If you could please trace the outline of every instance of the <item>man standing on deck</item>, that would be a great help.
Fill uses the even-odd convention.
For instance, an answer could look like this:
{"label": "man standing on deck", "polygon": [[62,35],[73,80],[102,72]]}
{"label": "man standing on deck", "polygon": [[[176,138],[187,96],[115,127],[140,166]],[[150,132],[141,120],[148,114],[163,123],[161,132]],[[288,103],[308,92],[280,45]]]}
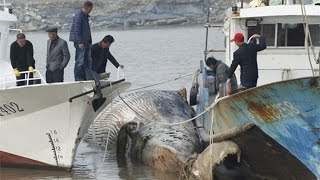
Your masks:
{"label": "man standing on deck", "polygon": [[67,42],[61,38],[57,35],[57,27],[53,27],[46,30],[47,33],[48,31],[48,36],[49,38],[47,42],[47,48],[46,75],[46,82],[49,83],[59,82],[63,82],[64,78],[64,69],[67,65],[70,59],[70,55],[68,47]]}
{"label": "man standing on deck", "polygon": [[[18,33],[16,37],[16,41],[13,42],[10,47],[10,56],[11,64],[14,70],[14,74],[15,74],[17,80],[27,79],[29,74],[24,73],[22,74],[19,72],[24,71],[30,71],[29,76],[29,78],[33,78],[33,76],[35,65],[35,61],[33,57],[33,46],[31,42],[27,40],[25,34],[21,33]],[[22,86],[27,84],[27,82],[25,81],[19,81],[15,83],[18,85],[16,86]],[[33,84],[33,80],[29,80],[28,84]]]}
{"label": "man standing on deck", "polygon": [[81,9],[74,15],[73,20],[71,27],[69,40],[73,42],[74,42],[74,47],[76,48],[74,73],[75,81],[80,81],[90,79],[92,79],[91,74],[91,49],[92,41],[90,28],[89,21],[89,15],[92,10],[93,6],[92,2],[88,1],[85,1]]}
{"label": "man standing on deck", "polygon": [[[207,66],[214,71],[215,71],[216,81],[216,88],[217,88],[221,87],[218,85],[225,83],[228,79],[228,75],[229,67],[224,63],[218,60],[217,60],[213,57],[209,57],[208,59],[207,57],[206,64]],[[233,74],[232,78],[230,79],[231,87],[231,92],[229,93],[235,93],[237,90],[237,80],[235,75]]]}
{"label": "man standing on deck", "polygon": [[101,41],[97,43],[92,45],[91,55],[92,59],[92,70],[99,75],[105,74],[106,64],[107,66],[107,60],[111,60],[110,61],[116,68],[121,67],[119,68],[124,68],[124,66],[119,64],[117,61],[110,52],[109,49],[111,45],[114,41],[114,39],[111,35],[107,35]]}
{"label": "man standing on deck", "polygon": [[[252,38],[254,38],[253,42],[248,43],[244,43],[244,37],[242,33],[236,33],[234,37],[230,42],[235,42],[235,44],[240,48],[234,52],[233,55],[233,60],[228,73],[228,78],[231,79],[238,65],[240,65],[241,72],[240,76],[241,86],[247,89],[254,87],[256,87],[257,83],[258,75],[257,56],[257,52],[264,50],[266,47],[265,39],[264,37],[257,34],[253,34]],[[259,44],[256,43],[256,38],[259,38]]]}

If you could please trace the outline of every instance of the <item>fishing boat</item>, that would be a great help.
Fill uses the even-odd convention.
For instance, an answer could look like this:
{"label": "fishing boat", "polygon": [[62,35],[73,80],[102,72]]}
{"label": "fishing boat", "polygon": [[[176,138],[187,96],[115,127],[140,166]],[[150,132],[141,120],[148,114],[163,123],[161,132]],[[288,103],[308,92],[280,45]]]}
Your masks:
{"label": "fishing boat", "polygon": [[[4,10],[0,12],[0,67],[1,71],[0,80],[0,162],[0,168],[5,167],[15,167],[46,169],[63,169],[70,170],[73,164],[78,146],[82,138],[95,118],[118,94],[130,87],[130,83],[125,81],[123,78],[115,81],[107,80],[85,81],[58,83],[47,84],[41,75],[39,71],[35,71],[35,78],[28,78],[31,72],[20,72],[28,74],[26,79],[20,80],[28,82],[23,86],[14,86],[17,82],[7,56],[8,38],[11,24],[17,21],[16,16],[11,13],[4,2]],[[38,84],[29,83],[33,81]]]}
{"label": "fishing boat", "polygon": [[[320,7],[318,3],[308,4],[292,4],[282,0],[277,4],[271,4],[277,1],[259,1],[251,7],[242,2],[232,7],[222,27],[225,37],[225,49],[208,49],[206,44],[204,58],[200,63],[201,83],[194,83],[190,93],[190,105],[197,105],[197,113],[199,114],[212,106],[212,109],[197,119],[198,130],[203,140],[208,138],[211,128],[215,134],[225,134],[231,130],[238,129],[243,129],[232,136],[225,137],[232,140],[241,148],[241,161],[233,166],[224,167],[225,172],[232,171],[236,168],[249,179],[320,179],[320,94],[319,85],[320,81],[319,72],[320,26]],[[205,67],[205,60],[209,52],[220,53],[225,53],[225,64],[230,65],[233,59],[233,52],[238,49],[235,44],[230,41],[238,31],[244,35],[245,41],[249,42],[253,34],[260,34],[266,37],[267,48],[257,54],[259,73],[258,86],[235,94],[222,97],[215,86],[215,77],[213,72]],[[208,42],[208,28],[218,26],[209,24],[209,17],[210,11],[208,11],[208,22],[205,26]],[[238,78],[240,73],[239,69],[235,73]],[[245,126],[250,123],[253,126]]]}

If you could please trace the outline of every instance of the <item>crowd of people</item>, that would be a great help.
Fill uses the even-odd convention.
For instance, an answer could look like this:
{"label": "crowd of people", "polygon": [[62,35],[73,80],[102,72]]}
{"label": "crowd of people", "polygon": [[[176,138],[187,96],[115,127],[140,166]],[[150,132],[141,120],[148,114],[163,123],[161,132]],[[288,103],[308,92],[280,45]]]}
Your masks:
{"label": "crowd of people", "polygon": [[[124,66],[119,64],[110,52],[109,48],[114,41],[114,38],[110,35],[105,36],[101,41],[92,45],[92,40],[89,22],[89,15],[93,8],[92,2],[86,1],[81,8],[75,13],[71,27],[69,41],[73,42],[75,49],[75,58],[74,75],[75,81],[94,80],[98,80],[105,77],[104,76],[108,58],[116,68],[120,67],[123,68]],[[46,30],[48,34],[46,61],[46,83],[64,82],[64,70],[68,64],[71,56],[69,50],[67,42],[58,36],[58,27],[51,27]],[[17,86],[20,86],[28,84],[33,84],[33,80],[25,80],[33,77],[35,66],[35,62],[32,43],[28,40],[26,38],[25,34],[19,32],[16,37],[16,41],[13,42],[10,47],[10,56],[11,64],[14,70],[14,74],[17,80]],[[20,73],[23,71],[27,71],[30,73]]]}
{"label": "crowd of people", "polygon": [[[81,8],[75,13],[71,27],[69,41],[73,42],[75,49],[75,56],[74,77],[75,81],[94,80],[98,80],[102,78],[105,72],[108,59],[116,68],[120,67],[123,68],[124,66],[119,64],[110,52],[109,48],[115,39],[110,35],[105,36],[102,40],[92,45],[92,40],[89,19],[93,6],[92,2],[86,1]],[[258,77],[257,56],[257,52],[266,48],[265,38],[257,34],[252,35],[254,40],[249,43],[244,43],[244,37],[242,33],[236,33],[234,37],[231,41],[235,43],[239,48],[233,54],[233,60],[230,67],[224,63],[212,57],[206,58],[206,65],[214,71],[216,75],[216,87],[221,87],[222,83],[230,82],[231,86],[231,92],[235,92],[238,90],[237,81],[234,72],[239,65],[241,70],[240,79],[240,88],[248,89],[256,86]],[[46,66],[46,83],[64,82],[64,70],[70,59],[70,54],[67,42],[58,36],[58,29],[54,27],[46,30],[48,34]],[[33,77],[35,66],[35,61],[33,57],[33,46],[31,42],[27,40],[23,32],[16,35],[16,41],[11,44],[10,51],[10,55],[11,63],[17,80],[17,86],[25,85],[27,82],[21,79],[26,79],[28,74],[21,74],[20,71],[29,71],[29,78]],[[260,44],[256,43],[256,38],[260,38]],[[28,84],[32,84],[31,80]]]}

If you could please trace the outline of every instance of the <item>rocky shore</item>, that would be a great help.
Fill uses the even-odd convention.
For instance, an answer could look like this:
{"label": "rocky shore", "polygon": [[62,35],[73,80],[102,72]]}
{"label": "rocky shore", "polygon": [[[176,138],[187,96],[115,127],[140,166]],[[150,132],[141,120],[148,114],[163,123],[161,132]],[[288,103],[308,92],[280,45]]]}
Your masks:
{"label": "rocky shore", "polygon": [[[211,23],[219,23],[223,21],[226,9],[232,5],[232,1],[218,0],[107,0],[93,0],[94,8],[91,14],[90,22],[93,29],[108,28],[121,28],[143,26],[179,25],[194,24],[204,23],[206,19],[207,10],[209,6],[213,7],[211,19]],[[84,1],[76,0],[43,0],[39,1],[31,0],[12,0],[7,2],[12,3],[13,12],[18,18],[18,23],[16,23],[14,28],[19,28],[25,31],[31,31],[42,30],[50,26],[56,26],[62,29],[69,30],[73,15],[80,8]]]}

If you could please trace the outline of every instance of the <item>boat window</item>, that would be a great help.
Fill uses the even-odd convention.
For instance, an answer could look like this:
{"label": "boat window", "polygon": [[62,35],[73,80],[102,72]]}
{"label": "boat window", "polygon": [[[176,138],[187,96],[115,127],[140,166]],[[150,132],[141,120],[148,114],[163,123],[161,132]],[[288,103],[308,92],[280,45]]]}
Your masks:
{"label": "boat window", "polygon": [[261,25],[259,24],[258,26],[254,27],[248,27],[248,38],[247,41],[252,35],[256,34],[260,34],[261,32]]}
{"label": "boat window", "polygon": [[275,46],[275,24],[259,24],[257,27],[253,28],[249,28],[248,31],[248,38],[249,38],[254,34],[260,34],[264,36],[265,37],[267,46]]}
{"label": "boat window", "polygon": [[263,35],[265,37],[266,41],[266,45],[269,46],[275,46],[275,24],[262,24],[261,27],[262,25],[261,31],[261,35]]}
{"label": "boat window", "polygon": [[315,46],[320,46],[320,25],[318,24],[311,24],[313,25],[309,25],[309,29],[312,42],[312,45]]}
{"label": "boat window", "polygon": [[[304,47],[305,45],[305,37],[304,28],[302,23],[296,24],[279,23],[277,24],[260,24],[256,27],[248,28],[248,38],[249,38],[254,34],[259,34],[263,35],[266,39],[266,42],[267,46],[280,47]],[[309,27],[310,34],[313,46],[320,46],[320,25],[318,24],[310,24]]]}
{"label": "boat window", "polygon": [[303,24],[289,24],[281,23],[283,24],[278,24],[277,42],[277,46],[279,47],[293,46],[304,46],[305,38]]}

